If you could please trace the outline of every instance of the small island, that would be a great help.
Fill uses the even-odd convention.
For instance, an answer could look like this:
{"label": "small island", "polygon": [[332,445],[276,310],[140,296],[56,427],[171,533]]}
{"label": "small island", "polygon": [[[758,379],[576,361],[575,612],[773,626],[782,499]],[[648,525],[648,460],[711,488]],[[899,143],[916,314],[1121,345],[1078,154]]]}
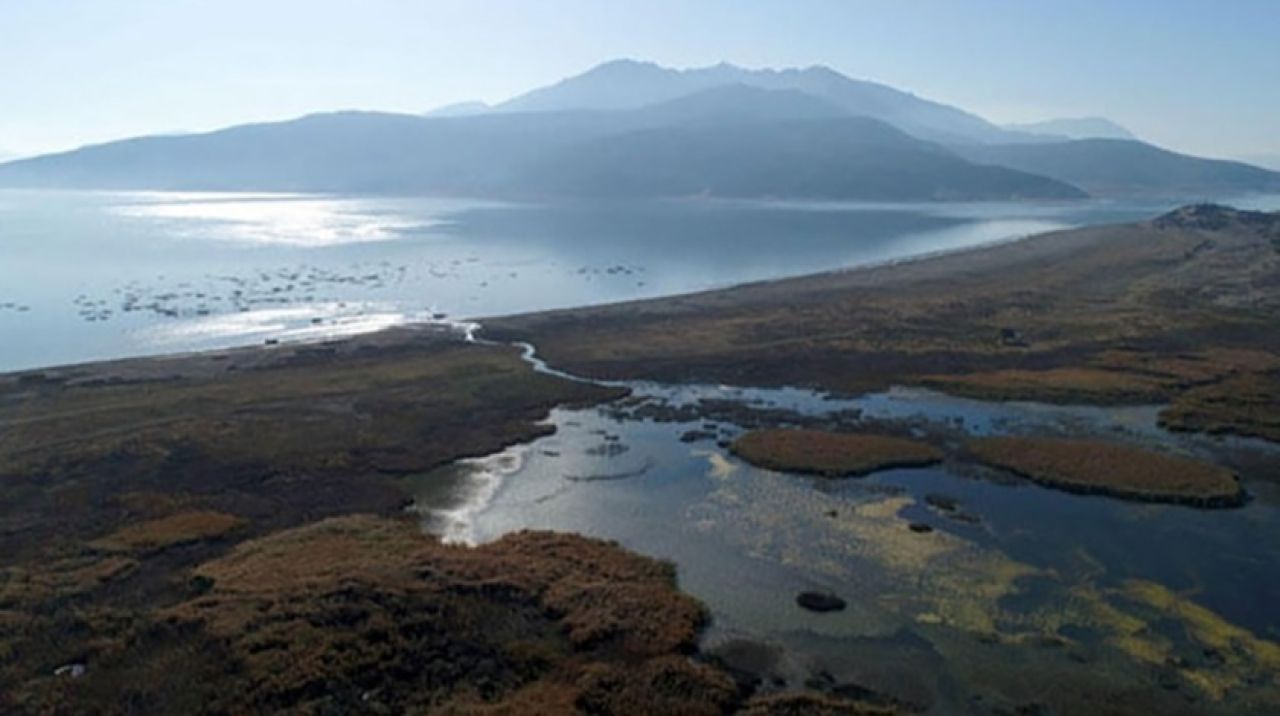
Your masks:
{"label": "small island", "polygon": [[1245,495],[1233,471],[1202,461],[1099,440],[1020,437],[976,438],[968,443],[969,453],[985,464],[1009,471],[1037,483],[1073,492],[1108,495],[1139,500],[1185,504],[1201,507],[1228,507],[1243,504]]}
{"label": "small island", "polygon": [[890,436],[832,432],[804,429],[766,429],[746,432],[731,445],[732,453],[750,464],[767,469],[832,477],[859,476],[890,468],[927,466],[941,461],[943,456],[938,449],[918,441]]}

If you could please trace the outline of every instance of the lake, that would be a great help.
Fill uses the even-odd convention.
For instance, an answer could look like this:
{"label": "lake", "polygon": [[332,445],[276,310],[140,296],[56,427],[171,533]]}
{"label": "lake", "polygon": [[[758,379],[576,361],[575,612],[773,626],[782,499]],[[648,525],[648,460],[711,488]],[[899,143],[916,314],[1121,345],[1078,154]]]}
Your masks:
{"label": "lake", "polygon": [[[0,191],[0,370],[351,334],[411,321],[463,319],[665,295],[885,261],[1011,239],[1053,229],[1150,217],[1171,205],[1109,202],[887,205],[777,202],[690,201],[534,206],[451,199],[221,193]],[[1262,198],[1248,204],[1280,208],[1280,198]]]}

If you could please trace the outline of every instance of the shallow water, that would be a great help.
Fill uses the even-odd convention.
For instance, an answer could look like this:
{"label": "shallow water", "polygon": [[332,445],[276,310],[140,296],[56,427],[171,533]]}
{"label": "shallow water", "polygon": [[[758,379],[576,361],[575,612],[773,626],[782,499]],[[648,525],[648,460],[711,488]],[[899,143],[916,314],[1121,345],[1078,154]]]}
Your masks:
{"label": "shallow water", "polygon": [[1149,217],[1168,205],[1111,203],[874,205],[702,201],[534,206],[447,199],[217,193],[0,191],[0,370],[295,339],[318,338],[372,330],[409,321],[486,316],[655,296],[883,261],[1009,239],[1058,228]]}
{"label": "shallow water", "polygon": [[[706,602],[715,616],[703,648],[793,687],[820,677],[865,687],[947,714],[971,708],[973,697],[1017,703],[1033,662],[1041,676],[1088,689],[1098,668],[1143,687],[1229,708],[1232,691],[1271,674],[1266,640],[1280,641],[1280,511],[1272,500],[1254,499],[1241,509],[1203,510],[1062,493],[964,463],[955,447],[965,435],[1022,433],[1080,435],[1124,440],[1229,463],[1250,454],[1275,467],[1280,449],[1261,443],[1165,433],[1155,425],[1155,407],[1108,408],[981,402],[907,388],[847,400],[799,389],[751,389],[635,383],[637,398],[617,406],[552,412],[556,434],[411,480],[420,489],[425,528],[457,541],[484,542],[518,529],[542,528],[596,535],[677,564],[681,587]],[[753,420],[752,411],[859,422],[910,425],[952,453],[940,467],[883,471],[862,479],[828,480],[758,470],[734,458],[723,446]],[[705,399],[737,403],[741,409],[717,419],[659,422],[647,407],[694,405]],[[1252,637],[1220,664],[1204,665],[1209,631],[1238,629]],[[795,595],[805,589],[829,590],[849,601],[845,612],[814,615],[795,606]],[[959,502],[953,513],[928,505],[928,495],[945,495]],[[710,435],[690,443],[680,438],[694,428]],[[1245,485],[1264,484],[1261,473],[1245,471]],[[925,535],[909,530],[913,521],[935,528]],[[1221,686],[1227,695],[1217,702],[1206,689]],[[1006,660],[1019,668],[993,668]]]}

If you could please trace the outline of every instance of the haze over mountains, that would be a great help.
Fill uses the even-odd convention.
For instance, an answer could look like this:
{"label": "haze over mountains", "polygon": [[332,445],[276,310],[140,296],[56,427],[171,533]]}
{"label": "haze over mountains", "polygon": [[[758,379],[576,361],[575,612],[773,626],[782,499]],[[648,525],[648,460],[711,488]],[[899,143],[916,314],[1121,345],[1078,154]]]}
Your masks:
{"label": "haze over mountains", "polygon": [[1108,119],[1101,117],[1079,117],[1075,118],[1059,118],[1036,122],[1004,125],[1005,129],[1017,132],[1034,134],[1063,139],[1117,139],[1136,140],[1136,136],[1126,128]]}
{"label": "haze over mountains", "polygon": [[202,134],[135,138],[0,165],[0,186],[425,193],[522,198],[582,197],[605,198],[706,196],[892,200],[1072,199],[1092,195],[1208,196],[1280,190],[1280,174],[1243,164],[1187,157],[1140,142],[1105,120],[1071,120],[1002,128],[970,113],[879,84],[851,79],[825,67],[778,70],[749,70],[725,64],[687,71],[621,59],[494,106],[463,102],[421,116],[358,111],[318,114],[284,122],[244,125]]}

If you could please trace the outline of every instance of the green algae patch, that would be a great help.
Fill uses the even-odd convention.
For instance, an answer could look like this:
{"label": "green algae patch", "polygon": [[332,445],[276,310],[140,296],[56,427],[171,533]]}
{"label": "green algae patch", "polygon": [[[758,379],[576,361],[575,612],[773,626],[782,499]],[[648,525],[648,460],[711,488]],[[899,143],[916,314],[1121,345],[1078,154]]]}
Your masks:
{"label": "green algae patch", "polygon": [[1206,462],[1130,446],[1094,440],[1020,437],[991,437],[971,440],[967,448],[980,461],[996,468],[1004,469],[1041,484],[1073,492],[1102,494],[1131,499],[1188,504],[1201,507],[1237,506],[1243,503],[1244,493],[1233,471]]}
{"label": "green algae patch", "polygon": [[734,442],[731,449],[735,455],[753,465],[772,470],[813,474],[831,477],[859,476],[890,468],[927,466],[941,461],[943,455],[938,449],[918,441],[888,436],[826,432],[814,430],[783,429],[749,431]]}
{"label": "green algae patch", "polygon": [[1259,638],[1249,631],[1229,622],[1216,613],[1157,583],[1141,580],[1127,580],[1121,590],[1125,597],[1155,612],[1162,617],[1174,620],[1185,630],[1185,636],[1199,647],[1204,663],[1197,665],[1184,658],[1167,660],[1176,666],[1180,675],[1214,700],[1223,700],[1233,691],[1262,680],[1264,675],[1280,675],[1280,644]]}

